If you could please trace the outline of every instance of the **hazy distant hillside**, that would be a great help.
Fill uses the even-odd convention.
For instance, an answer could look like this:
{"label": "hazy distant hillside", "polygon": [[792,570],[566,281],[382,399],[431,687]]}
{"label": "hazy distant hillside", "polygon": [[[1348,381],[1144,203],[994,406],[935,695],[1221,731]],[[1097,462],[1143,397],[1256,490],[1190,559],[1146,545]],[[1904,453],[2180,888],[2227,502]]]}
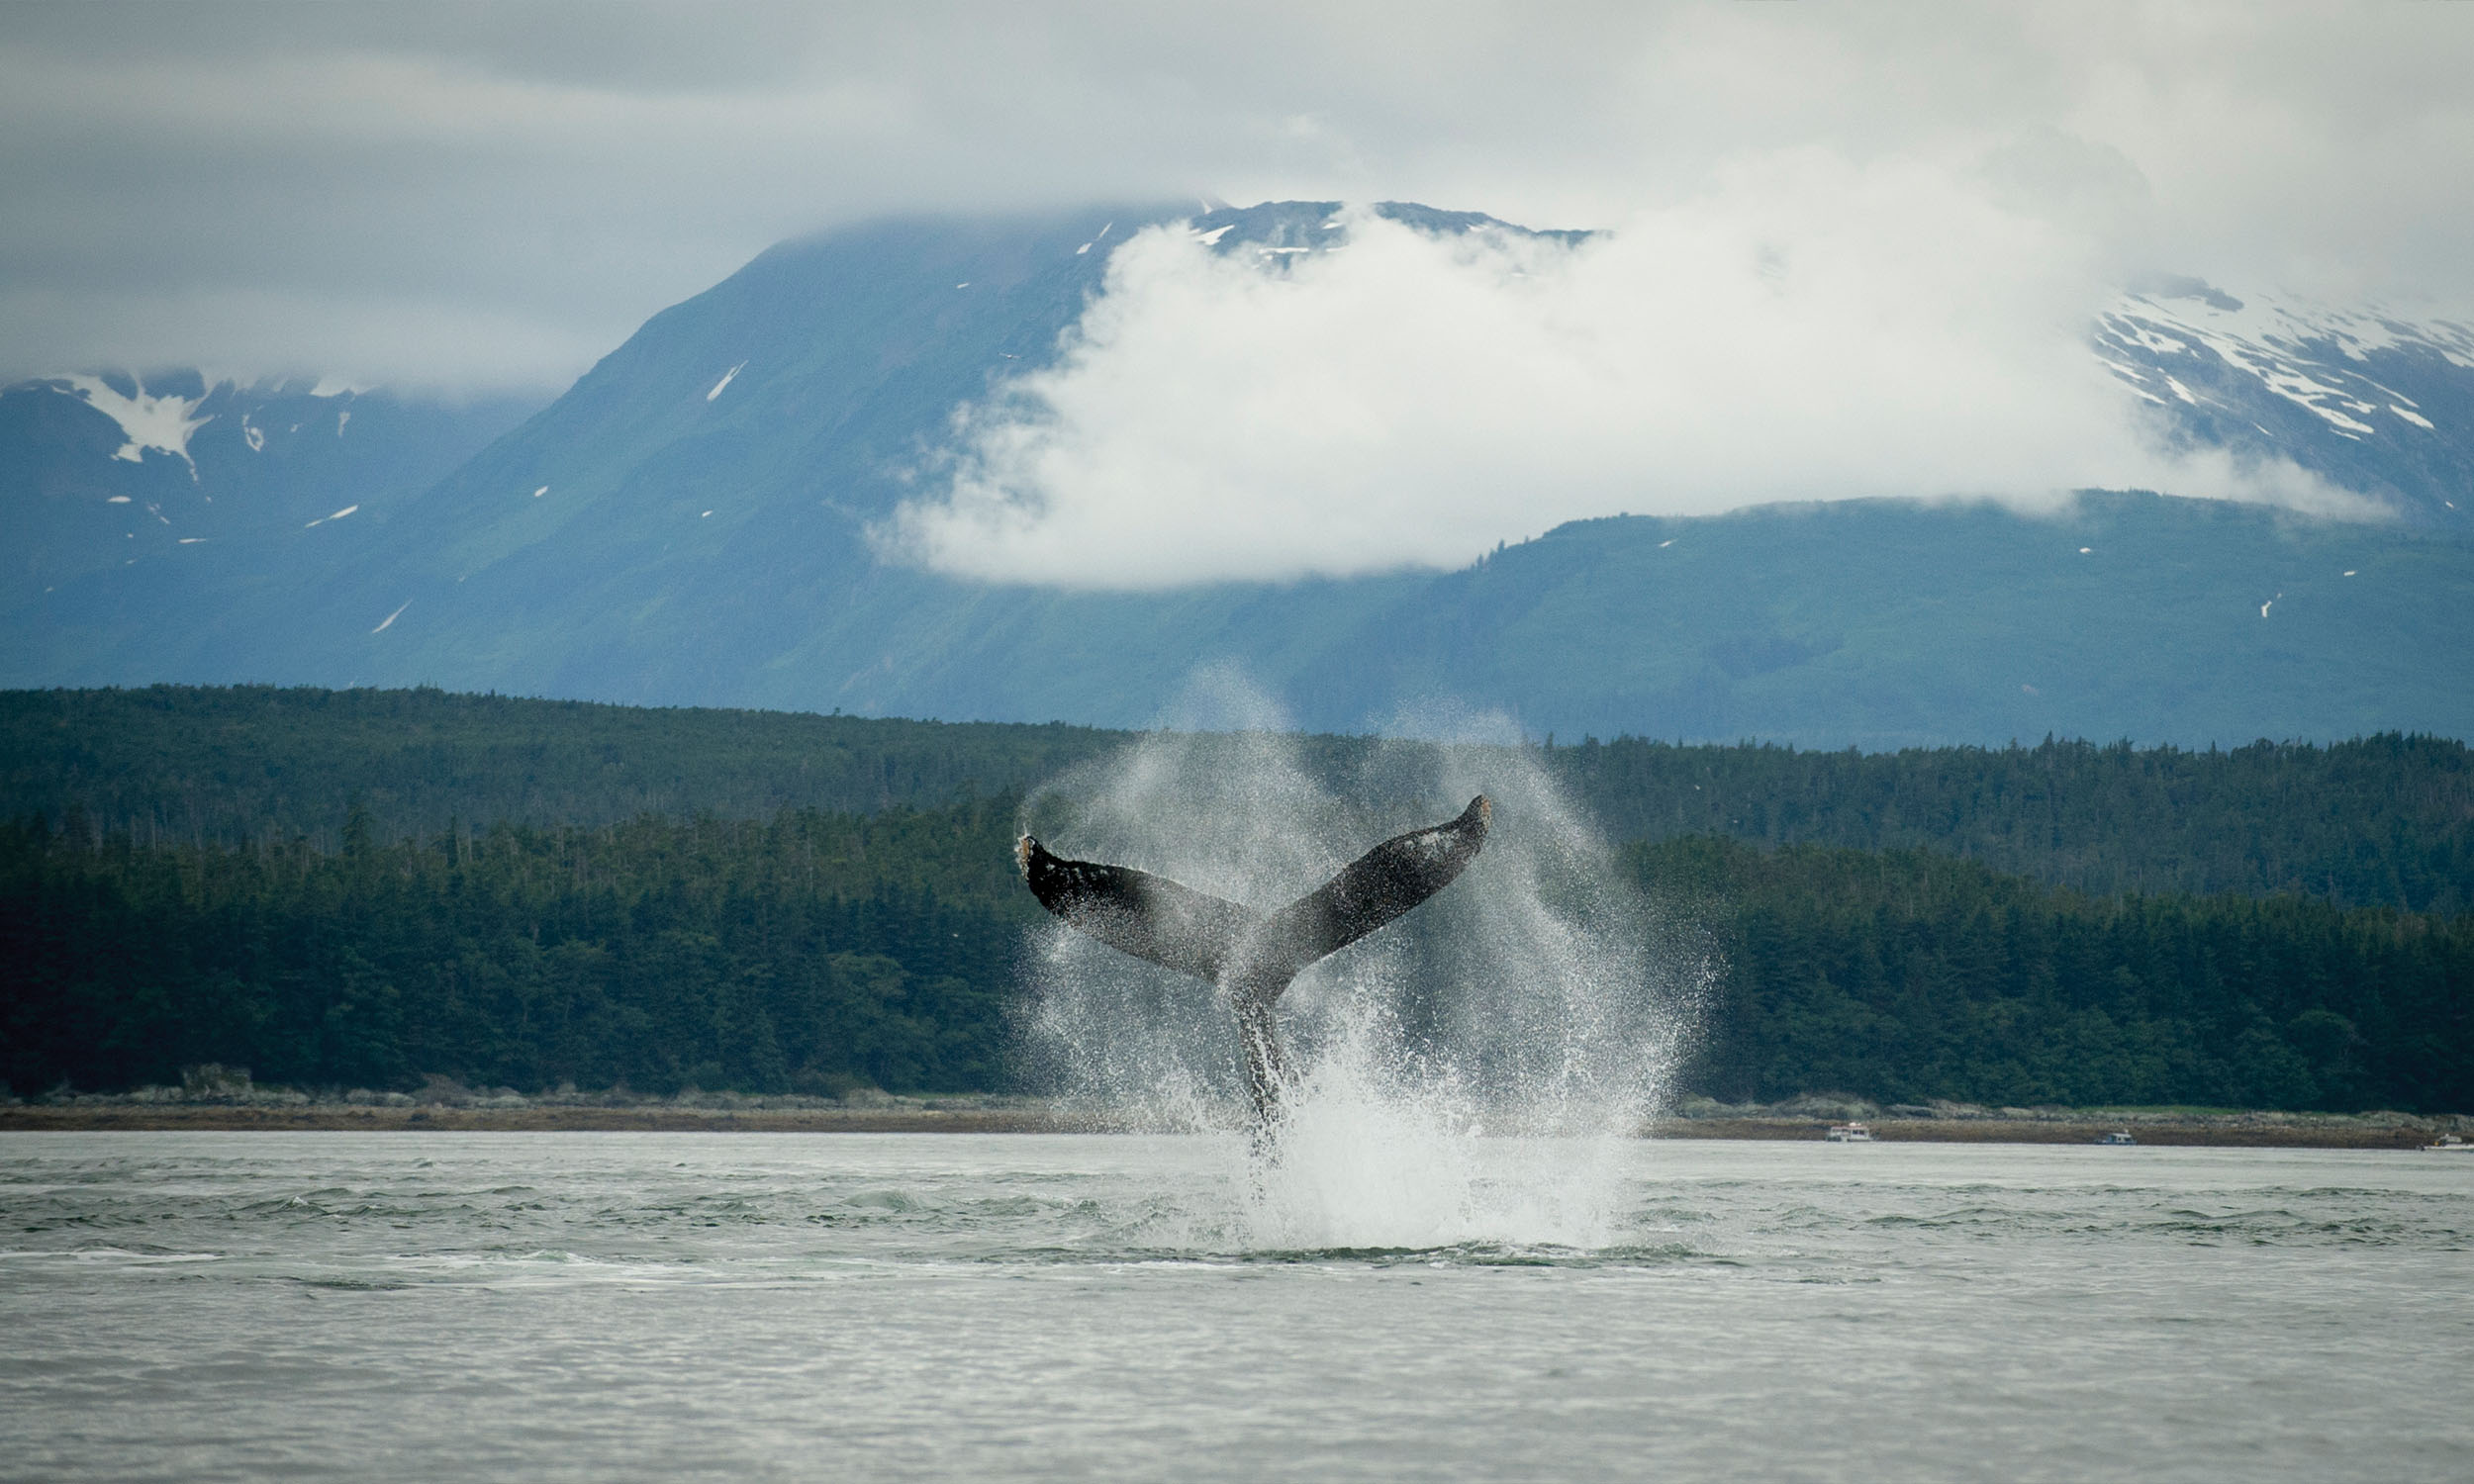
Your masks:
{"label": "hazy distant hillside", "polygon": [[[1223,253],[1285,257],[1340,244],[1331,202],[1191,213],[1185,205],[878,223],[774,248],[711,291],[657,315],[547,409],[493,442],[458,424],[479,452],[411,476],[444,434],[341,473],[338,450],[414,416],[370,395],[348,405],[290,388],[247,407],[238,393],[39,386],[1,398],[0,480],[30,555],[0,599],[0,683],[23,686],[244,681],[444,687],[617,701],[1138,727],[1166,714],[1201,667],[1233,667],[1310,729],[1429,729],[1491,712],[1526,730],[1881,747],[2072,735],[2199,744],[2403,730],[2474,737],[2474,667],[2460,633],[2474,586],[2464,508],[2474,408],[2474,343],[2458,327],[2242,304],[2201,284],[2155,286],[2104,318],[2091,344],[2180,440],[2278,453],[2390,501],[2403,518],[2372,526],[2318,523],[2269,510],[2115,494],[2059,521],[1888,500],[1699,518],[1578,521],[1458,571],[1113,596],[960,582],[880,561],[868,529],[933,474],[955,409],[1050,356],[1103,277],[1110,248],[1144,224],[1181,224]],[[1427,232],[1516,231],[1484,218],[1396,205],[1382,210]],[[106,392],[143,430],[209,417],[169,452],[96,409]],[[285,472],[211,503],[227,468]]]}
{"label": "hazy distant hillside", "polygon": [[2474,649],[2454,637],[2474,605],[2474,542],[2402,530],[2305,521],[2256,508],[2140,496],[2100,496],[2065,519],[2025,518],[1993,509],[1864,502],[1759,510],[1704,520],[1613,519],[1575,524],[1427,585],[1326,643],[1285,685],[1313,725],[1341,725],[1431,693],[1486,697],[1541,731],[1641,731],[1690,738],[1763,737],[1812,746],[1894,747],[2069,736],[2202,744],[2406,730],[2474,737]]}
{"label": "hazy distant hillside", "polygon": [[[0,569],[0,608],[133,565],[158,571],[225,562],[225,548],[244,546],[269,576],[320,572],[337,558],[357,516],[391,500],[409,497],[456,467],[540,406],[538,400],[498,398],[453,404],[293,381],[242,386],[182,371],[137,378],[124,373],[52,377],[0,388],[0,519],[10,534],[9,559]],[[36,607],[62,630],[76,627],[72,609]],[[12,629],[40,637],[42,617]]]}

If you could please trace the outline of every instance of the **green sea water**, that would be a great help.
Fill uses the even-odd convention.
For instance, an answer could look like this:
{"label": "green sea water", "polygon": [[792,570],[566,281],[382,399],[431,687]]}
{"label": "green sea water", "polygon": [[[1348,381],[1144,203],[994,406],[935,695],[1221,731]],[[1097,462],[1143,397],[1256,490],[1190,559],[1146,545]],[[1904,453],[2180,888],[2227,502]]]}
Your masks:
{"label": "green sea water", "polygon": [[0,1134],[0,1473],[13,1480],[435,1479],[2464,1479],[2474,1456],[2474,1157],[2412,1153],[1407,1139],[1374,1129],[1293,1148],[1267,1169],[1237,1137]]}

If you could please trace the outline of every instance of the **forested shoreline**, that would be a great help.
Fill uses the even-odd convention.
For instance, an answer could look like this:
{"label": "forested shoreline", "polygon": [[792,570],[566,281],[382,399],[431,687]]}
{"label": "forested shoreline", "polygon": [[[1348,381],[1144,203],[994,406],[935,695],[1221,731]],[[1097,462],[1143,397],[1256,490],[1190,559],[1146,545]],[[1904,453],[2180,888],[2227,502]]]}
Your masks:
{"label": "forested shoreline", "polygon": [[2299,895],[2082,894],[1926,851],[1859,852],[1805,845],[1765,852],[1736,840],[1703,837],[1633,846],[1626,857],[1642,882],[1671,893],[1716,941],[1726,975],[1690,1078],[1693,1088],[1729,1101],[1772,1101],[1817,1088],[1840,1088],[1888,1104],[1948,1099],[2001,1105],[2196,1105],[2273,1109],[2457,1111],[2474,1105],[2474,917],[2342,907]]}
{"label": "forested shoreline", "polygon": [[356,815],[338,850],[136,844],[119,835],[94,845],[31,821],[0,829],[0,958],[14,965],[0,1076],[23,1091],[175,1081],[185,1064],[246,1066],[260,1081],[309,1086],[404,1087],[436,1072],[476,1085],[794,1090],[987,1088],[1003,1080],[1004,1004],[1024,910],[994,886],[1008,883],[1010,805],[863,815],[787,812],[769,824],[648,817],[597,829],[510,826],[380,844]]}
{"label": "forested shoreline", "polygon": [[[0,1074],[19,1095],[171,1082],[194,1063],[248,1067],[260,1081],[326,1088],[411,1086],[433,1074],[477,1086],[816,1092],[997,1090],[1019,1085],[1007,1054],[1016,958],[1035,910],[1010,877],[1011,798],[866,814],[785,810],[767,822],[649,816],[593,828],[505,825],[381,842],[365,815],[351,816],[336,847],[146,843],[27,816],[0,831],[0,961],[10,965]],[[2209,1104],[2284,1109],[2442,1112],[2473,1108],[2474,917],[2338,905],[2299,895],[2085,894],[1928,851],[1869,852],[1696,836],[1630,846],[1622,862],[1650,896],[1702,927],[1722,971],[1680,1091],[1759,1101],[1826,1088],[1885,1102]]]}
{"label": "forested shoreline", "polygon": [[[0,1074],[17,1096],[167,1083],[201,1063],[249,1067],[261,1083],[401,1089],[434,1076],[489,1087],[791,1092],[1017,1090],[1007,1016],[1022,991],[1015,962],[1037,913],[1009,868],[1022,796],[1140,740],[1096,729],[622,707],[438,693],[155,687],[137,691],[0,692]],[[2474,1110],[2474,754],[2453,740],[2386,735],[2328,746],[2264,743],[2218,753],[2066,742],[1869,755],[1623,740],[1522,745],[1598,826],[1644,892],[1712,947],[1720,973],[1681,1090],[1741,1103],[1827,1089],[1886,1102],[2210,1104],[2284,1109]],[[1378,750],[1432,744],[1301,736],[1294,753],[1344,792]]]}

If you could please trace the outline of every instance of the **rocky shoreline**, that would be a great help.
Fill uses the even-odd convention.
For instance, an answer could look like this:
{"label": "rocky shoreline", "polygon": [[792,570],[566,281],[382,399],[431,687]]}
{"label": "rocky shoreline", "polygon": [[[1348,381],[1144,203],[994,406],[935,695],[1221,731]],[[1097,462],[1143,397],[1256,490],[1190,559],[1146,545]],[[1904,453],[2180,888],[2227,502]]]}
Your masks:
{"label": "rocky shoreline", "polygon": [[2445,1134],[2474,1135],[2474,1117],[2375,1111],[2354,1114],[2175,1107],[1994,1107],[1946,1101],[1885,1106],[1842,1095],[1813,1094],[1776,1104],[1723,1104],[1707,1098],[1688,1098],[1672,1117],[1656,1120],[1644,1131],[1651,1137],[1772,1140],[1826,1139],[1833,1125],[1861,1121],[1877,1142],[2084,1144],[2120,1132],[2141,1145],[2293,1148],[2419,1149]]}
{"label": "rocky shoreline", "polygon": [[[2265,1113],[2221,1114],[2185,1119],[2069,1118],[1966,1121],[1888,1119],[1867,1124],[1875,1142],[2002,1143],[2011,1144],[2093,1144],[2115,1131],[2129,1132],[2141,1146],[2417,1150],[2471,1120],[2450,1117],[2380,1122],[2369,1116]],[[1643,1131],[1647,1137],[1721,1140],[1825,1141],[1830,1125],[1802,1119],[1755,1119],[1656,1120]]]}
{"label": "rocky shoreline", "polygon": [[[1132,1123],[1047,1099],[977,1094],[917,1098],[861,1091],[842,1098],[688,1092],[671,1098],[562,1092],[529,1096],[507,1090],[479,1091],[436,1080],[419,1093],[357,1091],[325,1095],[251,1085],[238,1073],[175,1088],[148,1088],[126,1094],[68,1094],[0,1103],[0,1131],[724,1132],[835,1134],[931,1133],[1077,1133],[1129,1131]],[[1863,1121],[1878,1142],[2089,1144],[2111,1132],[2127,1131],[2142,1146],[2417,1149],[2447,1133],[2474,1136],[2474,1117],[2381,1112],[2343,1114],[2169,1108],[1993,1108],[1946,1103],[1881,1107],[1859,1099],[1814,1095],[1780,1104],[1724,1104],[1697,1098],[1639,1130],[1650,1139],[1823,1141],[1834,1123]]]}
{"label": "rocky shoreline", "polygon": [[1043,1106],[1001,1107],[927,1104],[904,1100],[888,1106],[715,1107],[649,1101],[636,1105],[428,1106],[393,1107],[310,1101],[294,1106],[187,1104],[108,1105],[79,1102],[0,1107],[0,1132],[73,1131],[643,1132],[858,1133],[1040,1133],[1092,1131],[1093,1123]]}

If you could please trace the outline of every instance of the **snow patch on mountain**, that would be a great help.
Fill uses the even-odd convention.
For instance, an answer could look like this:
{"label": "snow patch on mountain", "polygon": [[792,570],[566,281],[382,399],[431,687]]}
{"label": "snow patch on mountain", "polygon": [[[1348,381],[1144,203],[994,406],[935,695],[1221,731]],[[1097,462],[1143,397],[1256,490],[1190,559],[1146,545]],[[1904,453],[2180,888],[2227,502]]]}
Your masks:
{"label": "snow patch on mountain", "polygon": [[152,396],[145,392],[143,382],[132,376],[133,395],[124,395],[97,375],[73,374],[44,379],[64,395],[75,397],[109,417],[121,427],[125,442],[111,457],[135,463],[142,462],[145,451],[158,451],[183,459],[196,477],[196,466],[188,447],[192,435],[213,417],[197,414],[205,398],[190,399],[174,395]]}
{"label": "snow patch on mountain", "polygon": [[2452,495],[2474,483],[2474,420],[2461,416],[2474,401],[2474,326],[2447,318],[2416,318],[2379,306],[2335,306],[2278,293],[2233,294],[2194,278],[2163,278],[2123,294],[2097,316],[2090,338],[2096,359],[2122,390],[2161,409],[2159,428],[2177,446],[2219,448],[2237,459],[2290,458],[2338,487],[2373,498],[2411,518],[2461,522]]}
{"label": "snow patch on mountain", "polygon": [[[2347,310],[2262,296],[2242,300],[2186,279],[2165,288],[2126,294],[2099,317],[2093,337],[2101,360],[2119,374],[2144,379],[2106,352],[2152,364],[2165,357],[2198,358],[2203,350],[2261,389],[2312,414],[2342,433],[2375,436],[2381,429],[2363,417],[2386,410],[2426,430],[2434,424],[2392,404],[2396,394],[2364,373],[2379,352],[2420,353],[2474,371],[2474,328],[2444,321],[2414,323],[2379,312]],[[2194,401],[2170,375],[2165,379],[2185,401]]]}

